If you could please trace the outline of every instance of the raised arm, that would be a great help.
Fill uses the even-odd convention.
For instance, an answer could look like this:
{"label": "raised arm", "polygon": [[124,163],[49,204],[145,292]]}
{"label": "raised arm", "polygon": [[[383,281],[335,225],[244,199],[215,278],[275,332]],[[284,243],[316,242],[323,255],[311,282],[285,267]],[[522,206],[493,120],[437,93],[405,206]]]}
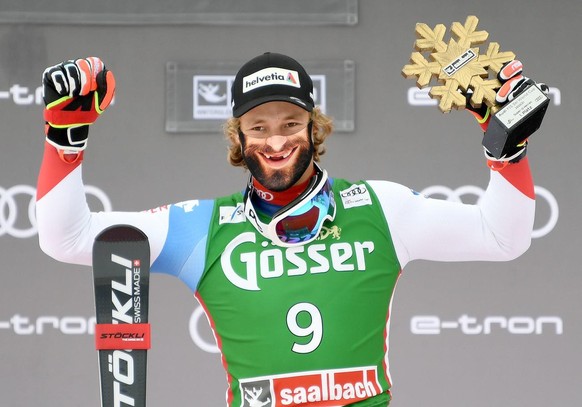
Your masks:
{"label": "raised arm", "polygon": [[146,212],[132,213],[109,212],[105,213],[92,213],[87,205],[82,178],[82,164],[89,128],[109,105],[113,97],[115,89],[115,80],[111,71],[107,70],[99,58],[92,57],[84,59],[69,60],[46,69],[43,75],[45,129],[46,137],[44,154],[38,180],[36,211],[40,246],[47,254],[61,261],[89,265],[94,238],[102,229],[115,224],[131,224],[143,230],[150,239],[152,259],[159,254],[168,231],[168,211],[153,213]]}
{"label": "raised arm", "polygon": [[535,211],[535,205],[532,180],[528,160],[525,158],[518,163],[510,165],[499,171],[491,171],[491,178],[485,193],[477,204],[473,205],[428,198],[400,185],[379,181],[370,182],[380,200],[386,216],[400,263],[403,268],[409,261],[417,259],[444,261],[474,261],[478,260],[499,261],[511,260],[524,253],[530,245]]}
{"label": "raised arm", "polygon": [[[522,139],[515,145],[507,144],[507,154],[497,158],[485,148],[485,155],[491,171],[490,181],[485,193],[475,206],[427,198],[396,184],[381,182],[371,182],[382,203],[402,268],[407,262],[417,259],[452,261],[490,260],[494,261],[511,260],[524,253],[530,245],[535,213],[535,202],[534,187],[527,157],[527,139]],[[511,101],[529,86],[534,85],[547,94],[548,87],[544,84],[537,84],[522,74],[523,67],[519,60],[508,62],[501,70],[498,77],[503,84],[496,96],[496,103],[503,104]],[[476,118],[483,131],[487,130],[491,117],[489,108],[484,105],[479,108],[473,108],[468,101],[467,108]]]}

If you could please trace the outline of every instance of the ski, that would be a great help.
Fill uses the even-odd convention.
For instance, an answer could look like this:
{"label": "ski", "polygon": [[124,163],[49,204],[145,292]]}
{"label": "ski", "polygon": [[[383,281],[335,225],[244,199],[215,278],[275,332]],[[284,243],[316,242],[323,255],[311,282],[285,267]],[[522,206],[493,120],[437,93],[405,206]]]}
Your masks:
{"label": "ski", "polygon": [[147,351],[150,346],[150,328],[148,322],[149,276],[150,250],[147,236],[140,230],[128,225],[118,225],[106,229],[96,237],[93,248],[93,270],[96,312],[95,342],[99,355],[99,363],[102,407],[146,407],[146,398]]}

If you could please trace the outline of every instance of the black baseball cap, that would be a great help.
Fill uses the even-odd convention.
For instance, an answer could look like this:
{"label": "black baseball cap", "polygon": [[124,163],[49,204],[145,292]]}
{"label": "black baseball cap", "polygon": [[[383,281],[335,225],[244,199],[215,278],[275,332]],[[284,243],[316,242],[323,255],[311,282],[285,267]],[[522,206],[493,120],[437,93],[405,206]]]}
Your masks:
{"label": "black baseball cap", "polygon": [[282,54],[267,52],[252,59],[242,66],[236,75],[232,87],[232,104],[233,116],[238,118],[253,108],[267,102],[274,101],[283,101],[292,103],[310,112],[314,109],[313,90],[313,82],[301,64],[292,58]]}

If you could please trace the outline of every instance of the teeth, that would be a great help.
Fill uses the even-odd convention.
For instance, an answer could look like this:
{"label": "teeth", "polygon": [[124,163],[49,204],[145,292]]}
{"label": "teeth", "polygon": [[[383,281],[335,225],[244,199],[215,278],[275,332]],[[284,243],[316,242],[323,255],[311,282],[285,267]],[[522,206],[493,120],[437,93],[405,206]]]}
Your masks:
{"label": "teeth", "polygon": [[[288,157],[291,153],[291,151],[287,153],[282,156],[279,156],[279,158],[284,159]],[[269,159],[273,158],[273,156],[268,154],[264,154],[267,159]]]}

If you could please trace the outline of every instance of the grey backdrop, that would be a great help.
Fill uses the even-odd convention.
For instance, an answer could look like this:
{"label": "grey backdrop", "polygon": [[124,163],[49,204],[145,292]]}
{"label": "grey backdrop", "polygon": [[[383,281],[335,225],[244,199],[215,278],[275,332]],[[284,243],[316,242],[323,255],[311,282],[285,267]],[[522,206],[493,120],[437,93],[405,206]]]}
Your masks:
{"label": "grey backdrop", "polygon": [[[535,227],[541,231],[526,254],[512,263],[443,263],[416,262],[409,265],[399,283],[393,307],[390,357],[395,407],[436,406],[579,406],[582,377],[582,277],[580,273],[580,152],[581,59],[580,26],[582,3],[578,0],[461,1],[457,0],[392,2],[380,0],[359,1],[357,24],[264,25],[264,20],[241,25],[215,24],[49,24],[5,21],[0,23],[0,351],[0,406],[99,406],[97,356],[87,324],[94,312],[91,269],[55,262],[40,251],[29,214],[29,187],[34,187],[43,147],[42,106],[33,96],[44,67],[71,58],[97,54],[115,72],[118,85],[115,103],[92,129],[85,167],[85,181],[105,192],[115,210],[140,210],[192,198],[208,198],[241,189],[247,175],[225,163],[225,140],[217,133],[165,133],[165,68],[167,61],[241,61],[268,50],[290,54],[300,60],[352,60],[355,64],[355,131],[338,133],[330,138],[323,164],[335,177],[394,180],[420,191],[439,184],[454,189],[469,185],[485,187],[488,177],[480,146],[480,133],[471,116],[462,111],[443,116],[435,107],[410,106],[406,96],[413,83],[399,74],[412,52],[415,22],[451,24],[475,13],[480,19],[480,26],[506,50],[514,50],[523,61],[528,75],[553,87],[552,102],[541,131],[532,137],[530,156],[536,184],[545,197],[539,200]],[[218,355],[204,351],[194,343],[188,324],[197,305],[189,290],[176,279],[154,274],[151,284],[151,319],[154,345],[149,353],[148,399],[151,406],[223,406],[226,381]],[[410,325],[420,315],[440,323],[440,334],[422,335]],[[490,333],[470,334],[491,317],[498,317]],[[205,321],[201,320],[200,334],[207,343],[212,341]],[[12,10],[16,2],[1,0],[0,10]],[[98,198],[94,201],[96,211],[103,207]],[[57,1],[38,4],[59,6]],[[459,319],[473,322],[459,326]],[[138,4],[158,4],[151,0]]]}

